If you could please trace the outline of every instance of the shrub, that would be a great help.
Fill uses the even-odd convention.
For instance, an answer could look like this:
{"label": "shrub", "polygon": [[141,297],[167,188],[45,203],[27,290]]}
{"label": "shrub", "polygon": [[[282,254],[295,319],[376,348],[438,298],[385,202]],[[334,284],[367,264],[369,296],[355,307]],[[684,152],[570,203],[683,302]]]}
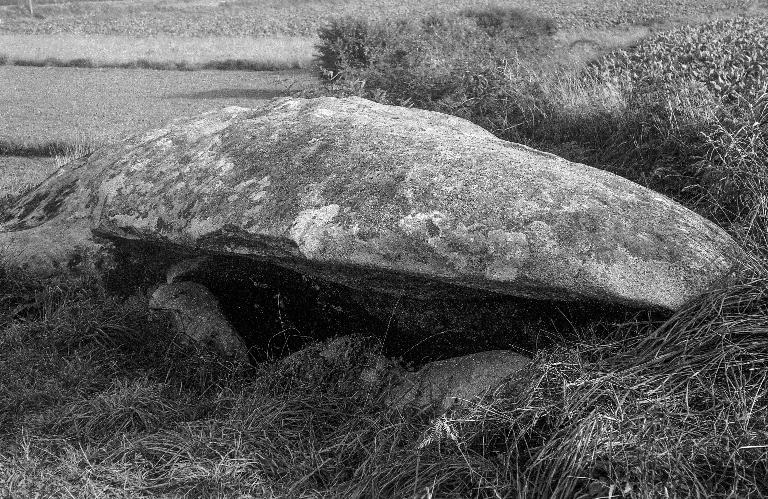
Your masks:
{"label": "shrub", "polygon": [[384,75],[393,72],[391,80],[398,80],[396,74],[409,68],[435,70],[456,61],[458,67],[464,62],[478,57],[503,59],[514,58],[517,53],[535,53],[545,49],[546,39],[555,33],[554,23],[527,15],[518,10],[497,8],[484,10],[467,10],[451,15],[434,15],[421,19],[407,19],[373,22],[361,19],[345,18],[332,21],[330,25],[319,30],[321,43],[317,46],[320,66],[332,78],[336,78],[344,70],[363,70],[374,67]]}
{"label": "shrub", "polygon": [[381,49],[385,46],[384,30],[365,20],[347,17],[331,21],[329,25],[320,28],[318,32],[321,43],[316,46],[319,54],[318,58],[321,68],[328,72],[331,78],[335,78],[347,68],[356,69],[369,67],[374,52]]}
{"label": "shrub", "polygon": [[535,16],[518,9],[497,7],[491,7],[482,9],[466,9],[460,12],[460,15],[474,20],[477,26],[492,37],[502,36],[511,34],[521,39],[528,39],[554,35],[557,30],[556,23],[551,19]]}

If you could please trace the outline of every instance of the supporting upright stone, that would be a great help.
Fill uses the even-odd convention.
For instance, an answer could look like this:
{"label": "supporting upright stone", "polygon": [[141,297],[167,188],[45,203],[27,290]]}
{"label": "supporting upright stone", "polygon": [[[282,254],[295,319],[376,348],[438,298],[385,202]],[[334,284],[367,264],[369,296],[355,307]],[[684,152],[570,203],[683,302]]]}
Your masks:
{"label": "supporting upright stone", "polygon": [[161,284],[152,295],[149,305],[151,309],[167,311],[173,315],[178,331],[196,343],[212,348],[225,356],[242,363],[248,363],[248,353],[245,345],[223,314],[218,301],[209,290],[200,284],[186,281],[169,284]]}
{"label": "supporting upright stone", "polygon": [[419,408],[436,407],[445,411],[457,403],[470,401],[498,387],[530,364],[531,359],[511,351],[498,350],[494,351],[486,351],[429,363],[416,372],[405,374],[398,385],[393,388],[389,400],[391,405],[400,409],[410,406]]}

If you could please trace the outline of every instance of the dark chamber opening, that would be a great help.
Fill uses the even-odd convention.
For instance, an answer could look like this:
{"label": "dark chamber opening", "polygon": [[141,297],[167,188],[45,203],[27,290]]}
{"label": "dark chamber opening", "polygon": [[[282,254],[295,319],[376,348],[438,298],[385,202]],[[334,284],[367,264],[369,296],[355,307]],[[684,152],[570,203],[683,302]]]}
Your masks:
{"label": "dark chamber opening", "polygon": [[[488,350],[508,349],[531,356],[539,349],[557,343],[580,340],[587,329],[591,335],[611,335],[611,324],[626,322],[641,313],[645,319],[662,320],[665,313],[597,302],[568,302],[553,300],[535,300],[495,294],[480,296],[475,292],[467,292],[468,298],[462,298],[460,288],[440,299],[428,300],[355,290],[248,257],[215,254],[198,269],[180,279],[202,283],[217,297],[224,313],[249,348],[253,362],[284,357],[315,341],[342,335],[357,334],[376,337],[382,342],[385,355],[416,367],[426,362]],[[176,262],[202,255],[185,249],[122,240],[115,243],[114,264],[105,274],[105,283],[109,292],[126,296],[140,289],[146,291],[165,281],[167,269]]]}

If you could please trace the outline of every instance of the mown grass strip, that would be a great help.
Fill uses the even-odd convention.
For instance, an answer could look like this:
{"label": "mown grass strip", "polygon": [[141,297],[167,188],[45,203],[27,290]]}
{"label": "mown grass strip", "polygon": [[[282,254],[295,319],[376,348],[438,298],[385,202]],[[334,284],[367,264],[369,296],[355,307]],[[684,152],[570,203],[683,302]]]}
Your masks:
{"label": "mown grass strip", "polygon": [[66,60],[50,57],[42,59],[13,59],[0,54],[0,64],[34,67],[58,67],[91,68],[143,69],[184,71],[207,70],[258,71],[273,71],[306,68],[304,64],[296,61],[290,62],[279,62],[259,61],[244,59],[231,59],[211,61],[200,63],[189,63],[185,61],[160,61],[141,59],[124,62],[101,62],[86,58],[79,58]]}
{"label": "mown grass strip", "polygon": [[196,38],[161,35],[150,37],[141,37],[97,35],[89,36],[73,34],[0,34],[0,63],[24,66],[135,68],[173,70],[196,70],[207,69],[260,71],[269,70],[309,68],[313,64],[314,38],[306,37],[275,36],[262,38],[213,36]]}
{"label": "mown grass strip", "polygon": [[28,143],[5,139],[0,139],[0,156],[33,157],[45,157],[64,156],[69,154],[74,150],[81,146],[76,143],[57,140]]}

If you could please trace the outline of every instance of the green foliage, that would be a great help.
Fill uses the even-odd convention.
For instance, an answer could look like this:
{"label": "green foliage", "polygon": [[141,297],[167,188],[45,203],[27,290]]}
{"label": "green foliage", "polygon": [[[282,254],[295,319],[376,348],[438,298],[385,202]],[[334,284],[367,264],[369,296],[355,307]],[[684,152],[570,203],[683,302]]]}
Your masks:
{"label": "green foliage", "polygon": [[735,18],[691,26],[684,26],[649,37],[631,49],[616,51],[598,62],[597,69],[610,77],[627,75],[633,82],[639,83],[661,81],[668,84],[675,84],[683,80],[691,80],[703,83],[710,89],[720,95],[733,98],[739,95],[754,95],[768,80],[768,18]]}
{"label": "green foliage", "polygon": [[364,20],[347,17],[333,20],[326,26],[319,28],[318,33],[321,42],[317,47],[321,67],[326,71],[330,77],[334,78],[346,68],[358,68],[367,67],[370,63],[372,52],[382,47],[385,43],[382,31],[372,32],[371,23]]}
{"label": "green foliage", "polygon": [[545,41],[556,32],[553,22],[510,9],[495,8],[483,10],[466,10],[452,15],[433,15],[420,19],[398,19],[379,22],[371,22],[363,19],[345,18],[333,21],[330,25],[319,30],[321,43],[317,46],[320,66],[330,78],[336,78],[343,70],[362,70],[371,68],[382,76],[374,84],[383,84],[387,74],[431,69],[440,71],[445,64],[457,67],[476,57],[502,60],[523,52],[529,54],[545,49]]}
{"label": "green foliage", "polygon": [[474,20],[477,26],[484,31],[491,37],[502,36],[513,34],[521,39],[546,35],[553,35],[557,32],[556,24],[552,19],[533,16],[529,13],[516,9],[497,7],[491,7],[482,9],[472,8],[461,11],[460,15]]}

